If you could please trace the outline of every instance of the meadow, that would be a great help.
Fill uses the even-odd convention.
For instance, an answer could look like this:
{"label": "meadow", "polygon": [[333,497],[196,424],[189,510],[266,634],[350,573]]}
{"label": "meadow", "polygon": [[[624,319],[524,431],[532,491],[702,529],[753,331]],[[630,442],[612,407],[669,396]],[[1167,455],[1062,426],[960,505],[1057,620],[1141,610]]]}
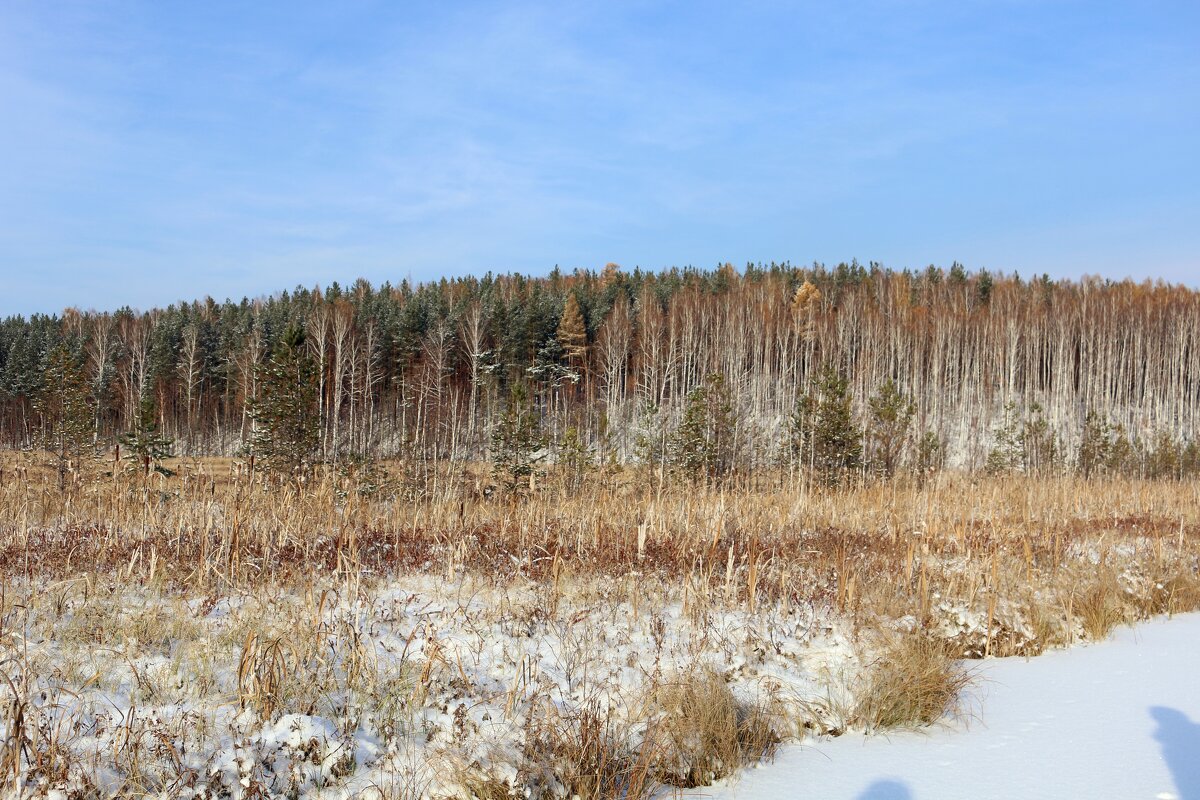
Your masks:
{"label": "meadow", "polygon": [[770,755],[780,742],[935,724],[976,713],[966,693],[973,658],[1019,655],[1106,637],[1115,625],[1200,608],[1200,494],[1196,482],[1048,474],[987,477],[950,471],[824,488],[781,471],[709,485],[663,480],[641,468],[608,469],[578,484],[551,469],[516,495],[492,491],[485,468],[385,462],[319,470],[305,481],[270,481],[235,459],[172,459],[150,474],[106,460],[89,461],[59,489],[58,476],[36,452],[6,453],[0,473],[0,784],[15,797],[644,797],[668,787],[702,786]]}

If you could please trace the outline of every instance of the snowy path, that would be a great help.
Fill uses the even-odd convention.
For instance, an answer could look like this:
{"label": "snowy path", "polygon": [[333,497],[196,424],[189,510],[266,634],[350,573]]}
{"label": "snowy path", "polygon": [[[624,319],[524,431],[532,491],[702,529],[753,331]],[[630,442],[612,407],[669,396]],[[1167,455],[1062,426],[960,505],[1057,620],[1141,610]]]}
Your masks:
{"label": "snowy path", "polygon": [[765,800],[769,798],[811,798],[823,800],[906,800],[1080,798],[1200,800],[1200,614],[1189,614],[1119,630],[1109,642],[1050,653],[1032,660],[1004,659],[980,664],[982,680],[973,692],[975,717],[964,729],[895,734],[887,738],[856,735],[782,750],[775,762],[746,772],[734,784],[688,793],[689,797],[712,797],[724,800]]}

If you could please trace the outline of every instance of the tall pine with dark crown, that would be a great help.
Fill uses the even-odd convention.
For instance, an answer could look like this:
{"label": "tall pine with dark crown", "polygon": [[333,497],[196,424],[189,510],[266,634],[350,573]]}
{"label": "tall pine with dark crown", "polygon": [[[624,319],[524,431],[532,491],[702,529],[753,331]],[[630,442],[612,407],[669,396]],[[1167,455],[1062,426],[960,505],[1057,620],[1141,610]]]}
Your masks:
{"label": "tall pine with dark crown", "polygon": [[305,335],[302,329],[292,326],[285,333],[266,360],[258,368],[258,395],[251,406],[254,429],[251,444],[251,454],[268,469],[285,476],[303,476],[310,469],[318,447],[320,434],[316,397],[316,367],[305,346]]}
{"label": "tall pine with dark crown", "polygon": [[86,374],[67,345],[62,343],[50,351],[44,373],[42,390],[35,403],[35,409],[40,419],[42,447],[52,455],[60,490],[64,489],[66,475],[73,464],[77,467],[85,449],[93,443],[93,411]]}

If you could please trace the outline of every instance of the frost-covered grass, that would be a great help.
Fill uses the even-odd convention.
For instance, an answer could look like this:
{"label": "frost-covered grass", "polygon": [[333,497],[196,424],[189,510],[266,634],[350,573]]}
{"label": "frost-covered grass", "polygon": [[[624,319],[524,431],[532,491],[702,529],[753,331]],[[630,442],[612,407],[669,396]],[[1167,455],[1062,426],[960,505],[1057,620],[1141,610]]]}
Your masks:
{"label": "frost-covered grass", "polygon": [[174,796],[362,796],[399,783],[431,795],[538,794],[596,796],[620,795],[641,770],[646,789],[662,779],[706,783],[765,753],[776,739],[796,735],[804,722],[828,728],[834,723],[818,714],[828,690],[823,675],[853,673],[859,664],[849,631],[804,608],[761,610],[755,615],[674,597],[669,587],[646,588],[636,610],[627,597],[629,588],[606,579],[565,590],[550,617],[545,588],[528,582],[503,585],[465,575],[453,580],[420,575],[347,592],[339,586],[274,587],[218,598],[189,598],[165,587],[132,587],[83,577],[46,587],[8,584],[5,626],[10,699],[21,705],[19,782],[29,791]]}
{"label": "frost-covered grass", "polygon": [[195,462],[174,479],[111,476],[83,481],[63,496],[31,471],[0,475],[0,785],[13,796],[306,797],[644,797],[660,786],[702,786],[770,754],[778,742],[928,724],[955,710],[970,674],[958,658],[1036,654],[1047,648],[1105,636],[1114,625],[1200,606],[1200,503],[1195,486],[1174,483],[940,479],[924,484],[885,484],[827,493],[776,477],[759,485],[719,490],[659,486],[635,474],[569,491],[549,483],[531,497],[499,500],[476,494],[471,476],[447,474],[418,493],[398,479],[367,497],[353,476],[332,476],[300,488],[264,488]]}

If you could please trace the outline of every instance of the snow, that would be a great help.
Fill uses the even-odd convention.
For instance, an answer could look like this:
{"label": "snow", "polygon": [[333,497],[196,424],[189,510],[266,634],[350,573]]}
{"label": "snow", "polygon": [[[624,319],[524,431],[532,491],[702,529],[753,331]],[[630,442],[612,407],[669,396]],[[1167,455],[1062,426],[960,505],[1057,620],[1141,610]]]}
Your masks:
{"label": "snow", "polygon": [[[720,606],[718,598],[686,599],[678,588],[643,579],[632,596],[632,580],[578,580],[552,599],[546,586],[521,581],[500,585],[470,576],[413,575],[325,600],[320,590],[307,595],[290,588],[198,601],[149,588],[120,587],[71,595],[61,606],[32,600],[25,624],[11,633],[24,657],[13,664],[29,706],[27,727],[60,730],[69,768],[47,777],[26,764],[20,790],[0,798],[57,792],[114,796],[131,779],[149,796],[178,797],[181,784],[195,797],[375,797],[400,793],[377,787],[404,786],[411,796],[466,797],[465,776],[523,792],[531,773],[557,766],[538,757],[529,736],[553,720],[568,724],[583,710],[596,709],[618,729],[637,735],[648,687],[707,666],[719,671],[739,699],[759,699],[779,714],[780,734],[792,736],[804,722],[823,730],[845,727],[838,709],[849,706],[852,680],[863,665],[849,624],[822,606],[761,607],[754,612]],[[11,704],[0,702],[0,730],[7,730]],[[283,675],[277,691],[259,681]],[[255,704],[274,695],[270,711]]]}
{"label": "snow", "polygon": [[861,734],[785,747],[774,762],[742,773],[741,778],[686,794],[718,800],[756,800],[818,797],[827,800],[906,800],[1048,798],[1155,798],[1159,800],[1200,800],[1200,614],[1189,614],[1119,630],[1110,641],[1046,654],[1031,660],[1014,658],[985,661],[977,667],[978,682],[972,696],[972,714],[965,720],[925,732],[906,732],[868,738]]}
{"label": "snow", "polygon": [[[776,713],[779,734],[845,730],[859,679],[874,655],[848,622],[826,607],[783,605],[745,611],[644,579],[632,594],[632,580],[579,580],[555,595],[537,583],[498,584],[468,576],[414,575],[325,599],[288,590],[197,600],[141,588],[92,589],[59,603],[32,601],[24,624],[9,633],[22,655],[7,668],[23,670],[28,719],[58,732],[71,769],[46,776],[28,767],[22,779],[30,793],[62,796],[89,788],[106,797],[135,781],[154,797],[177,797],[182,784],[197,797],[288,797],[468,796],[467,777],[522,793],[552,767],[537,736],[546,720],[571,722],[582,709],[596,709],[631,736],[639,736],[647,687],[699,668],[716,668],[739,700],[755,699]],[[965,719],[931,731],[815,738],[783,748],[775,763],[745,771],[733,781],[686,795],[736,800],[801,797],[906,800],[1061,797],[1200,799],[1200,613],[1120,631],[1110,642],[1023,659],[966,662],[980,674]],[[938,631],[962,645],[985,641],[989,617],[962,603],[938,600]],[[282,655],[287,681],[272,712],[258,709],[255,700],[272,696],[251,682],[272,675],[272,646]],[[1000,603],[991,625],[1022,642],[1020,615]],[[0,730],[4,730],[12,704],[0,703]]]}

